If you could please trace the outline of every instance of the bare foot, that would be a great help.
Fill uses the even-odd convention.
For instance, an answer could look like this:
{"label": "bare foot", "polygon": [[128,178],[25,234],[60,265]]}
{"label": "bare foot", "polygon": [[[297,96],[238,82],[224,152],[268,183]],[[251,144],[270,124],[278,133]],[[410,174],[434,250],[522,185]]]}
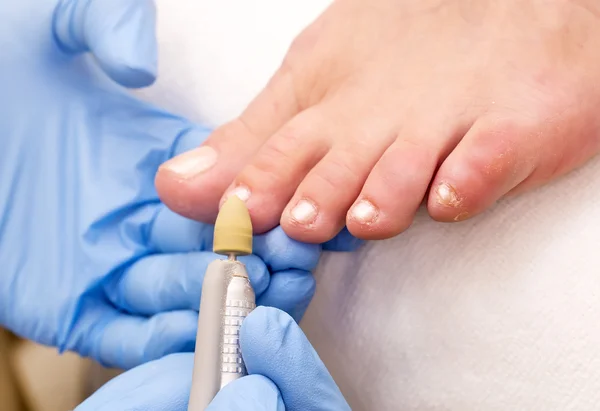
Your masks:
{"label": "bare foot", "polygon": [[216,130],[202,147],[164,164],[155,180],[162,200],[175,211],[202,221],[213,221],[221,198],[235,192],[248,203],[257,232],[265,231],[280,223],[291,238],[317,243],[332,238],[345,224],[355,236],[369,240],[391,237],[408,228],[420,203],[428,193],[427,207],[434,220],[461,221],[482,212],[506,194],[526,190],[567,172],[593,156],[600,146],[600,6],[593,0],[420,0],[338,0],[296,39],[279,71],[240,117]]}

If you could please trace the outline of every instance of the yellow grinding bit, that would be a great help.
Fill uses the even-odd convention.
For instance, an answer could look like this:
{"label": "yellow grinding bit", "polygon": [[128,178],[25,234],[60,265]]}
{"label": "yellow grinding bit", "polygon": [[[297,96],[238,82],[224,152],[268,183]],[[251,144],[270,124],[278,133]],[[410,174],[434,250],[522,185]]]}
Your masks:
{"label": "yellow grinding bit", "polygon": [[248,209],[243,201],[233,194],[225,201],[220,210],[215,223],[213,251],[218,254],[231,255],[229,254],[242,255],[252,254],[252,246],[253,232],[251,220]]}

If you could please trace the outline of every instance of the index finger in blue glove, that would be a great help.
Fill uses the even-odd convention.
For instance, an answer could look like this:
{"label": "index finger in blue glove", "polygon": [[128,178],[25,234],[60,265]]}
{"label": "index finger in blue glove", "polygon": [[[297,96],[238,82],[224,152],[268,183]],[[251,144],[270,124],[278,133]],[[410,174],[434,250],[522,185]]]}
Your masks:
{"label": "index finger in blue glove", "polygon": [[118,376],[107,383],[76,408],[75,411],[128,411],[133,410],[156,411],[186,411],[191,383],[193,364],[193,354],[189,353],[174,354],[141,365]]}
{"label": "index finger in blue glove", "polygon": [[[202,284],[207,267],[214,259],[223,258],[210,252],[192,252],[175,254],[155,254],[140,259],[127,268],[120,274],[114,275],[104,286],[107,297],[119,310],[138,315],[152,315],[171,310],[198,310],[202,289]],[[263,261],[254,255],[239,258],[245,264],[259,304],[275,307],[288,312],[297,322],[302,318],[315,292],[315,280],[310,272],[299,270],[283,270],[270,275]]]}
{"label": "index finger in blue glove", "polygon": [[55,38],[62,49],[74,53],[91,51],[106,74],[119,84],[131,88],[148,86],[155,81],[157,70],[156,11],[153,0],[61,0],[55,11],[53,29]]}
{"label": "index finger in blue glove", "polygon": [[[135,262],[120,275],[114,275],[104,287],[109,300],[120,309],[130,313],[141,315],[152,315],[165,311],[188,309],[198,311],[204,276],[208,265],[215,260],[223,257],[210,252],[193,252],[191,253],[150,255]],[[250,255],[241,259],[245,265],[256,294],[260,295],[267,289],[270,279],[268,270],[260,258]]]}
{"label": "index finger in blue glove", "polygon": [[[268,305],[285,310],[299,322],[315,292],[315,281],[308,269],[313,268],[319,258],[320,250],[318,245],[300,243],[287,237],[281,228],[277,228],[266,234],[254,238],[254,246],[255,256],[242,257],[241,261],[245,263],[255,289],[258,304]],[[161,265],[179,262],[172,257],[162,258],[155,255],[137,263],[129,269],[137,272],[130,278],[125,278],[120,286],[119,295],[123,295],[128,301],[119,301],[118,296],[110,299],[119,306],[130,307],[135,306],[137,311],[143,313],[156,313],[159,306],[163,309],[193,307],[197,309],[197,305],[191,305],[193,301],[198,301],[204,271],[208,265],[195,263],[192,267],[187,267],[182,275],[182,268],[172,267],[165,269],[158,268]],[[149,248],[155,252],[169,253],[211,249],[213,237],[213,226],[200,223],[186,218],[175,213],[163,205],[160,205],[149,234]],[[127,287],[133,290],[147,283],[150,296],[144,292],[126,293],[121,288]],[[273,272],[269,279],[269,275],[262,261],[266,263]],[[300,267],[300,269],[287,269],[287,267]],[[213,258],[218,258],[213,254],[207,254]],[[147,271],[157,273],[148,275]]]}
{"label": "index finger in blue glove", "polygon": [[253,246],[253,252],[262,259],[273,272],[291,269],[310,271],[315,268],[319,260],[321,249],[320,245],[303,243],[290,239],[279,225],[278,227],[262,235],[255,236]]}
{"label": "index finger in blue glove", "polygon": [[316,352],[300,328],[289,315],[280,310],[264,307],[257,307],[244,321],[241,329],[240,338],[241,348],[246,366],[250,374],[259,374],[268,378],[276,384],[280,391],[288,411],[328,410],[337,411],[350,409],[339,389]]}
{"label": "index finger in blue glove", "polygon": [[276,385],[266,377],[259,375],[250,375],[231,382],[221,389],[207,408],[206,411],[286,411],[282,398]]}
{"label": "index finger in blue glove", "polygon": [[[165,205],[160,205],[152,225],[148,240],[150,249],[161,252],[184,252],[196,250],[210,250],[212,244],[214,227],[188,219],[170,210]],[[262,259],[270,270],[274,272],[291,269],[310,271],[316,267],[321,251],[320,245],[302,243],[288,237],[280,226],[272,230],[264,234],[255,236],[253,240],[253,253]]]}

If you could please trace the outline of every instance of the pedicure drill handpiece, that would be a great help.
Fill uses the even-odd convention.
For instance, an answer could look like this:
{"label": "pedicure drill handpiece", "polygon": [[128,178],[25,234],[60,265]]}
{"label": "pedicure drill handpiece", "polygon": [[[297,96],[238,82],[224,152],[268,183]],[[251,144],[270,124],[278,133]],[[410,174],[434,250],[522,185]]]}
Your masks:
{"label": "pedicure drill handpiece", "polygon": [[235,257],[252,253],[252,226],[249,213],[243,201],[236,196],[231,196],[221,207],[215,224],[213,252],[228,256],[227,260],[216,259],[208,267],[204,278],[201,295],[193,374],[188,411],[204,411],[220,389],[230,382],[247,374],[239,346],[239,331],[243,320],[255,307],[255,296],[245,266]]}

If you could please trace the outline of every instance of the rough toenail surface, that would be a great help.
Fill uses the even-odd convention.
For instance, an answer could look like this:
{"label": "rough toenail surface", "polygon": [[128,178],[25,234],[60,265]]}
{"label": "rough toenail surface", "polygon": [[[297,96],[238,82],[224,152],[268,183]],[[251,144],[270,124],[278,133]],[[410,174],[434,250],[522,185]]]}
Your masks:
{"label": "rough toenail surface", "polygon": [[181,178],[190,178],[206,171],[216,163],[217,159],[217,153],[211,146],[204,146],[192,150],[173,158],[162,165],[161,169],[169,170]]}
{"label": "rough toenail surface", "polygon": [[245,202],[249,199],[251,194],[250,190],[247,186],[243,185],[240,185],[235,187],[226,194],[221,202],[222,203],[231,196],[234,195],[238,197],[240,199]]}
{"label": "rough toenail surface", "polygon": [[318,211],[316,206],[313,202],[306,199],[302,199],[297,203],[291,211],[291,216],[293,220],[301,224],[306,225],[313,223],[316,219]]}
{"label": "rough toenail surface", "polygon": [[454,187],[447,183],[441,183],[436,187],[437,202],[438,204],[449,207],[458,207],[461,205],[462,201]]}
{"label": "rough toenail surface", "polygon": [[378,210],[370,201],[366,200],[361,200],[353,206],[350,214],[352,219],[362,224],[369,224],[373,223],[376,219],[378,215]]}

